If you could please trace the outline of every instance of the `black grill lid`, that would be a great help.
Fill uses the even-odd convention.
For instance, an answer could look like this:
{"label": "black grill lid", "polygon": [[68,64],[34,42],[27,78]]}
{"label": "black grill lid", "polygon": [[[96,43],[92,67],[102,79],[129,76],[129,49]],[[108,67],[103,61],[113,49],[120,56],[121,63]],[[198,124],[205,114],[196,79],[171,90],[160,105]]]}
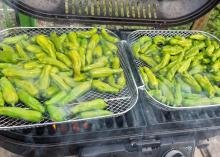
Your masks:
{"label": "black grill lid", "polygon": [[163,26],[172,25],[177,25],[186,23],[190,22],[203,15],[212,9],[218,2],[218,0],[3,0],[8,4],[15,9],[31,16],[43,19],[58,20],[71,20],[79,22],[90,23],[112,24],[127,25],[159,25]]}

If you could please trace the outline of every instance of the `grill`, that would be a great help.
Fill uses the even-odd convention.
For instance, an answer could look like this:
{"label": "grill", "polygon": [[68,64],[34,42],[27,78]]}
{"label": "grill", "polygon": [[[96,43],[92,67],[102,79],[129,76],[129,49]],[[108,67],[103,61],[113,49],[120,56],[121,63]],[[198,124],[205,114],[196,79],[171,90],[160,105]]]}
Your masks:
{"label": "grill", "polygon": [[[48,123],[44,126],[39,125],[36,127],[0,131],[0,145],[6,149],[17,154],[29,157],[57,157],[76,154],[83,157],[130,157],[137,156],[142,157],[146,156],[155,157],[174,157],[178,156],[185,157],[193,157],[195,146],[200,146],[199,141],[219,134],[220,126],[220,106],[213,106],[209,108],[196,108],[189,110],[164,110],[150,103],[147,97],[143,86],[143,82],[140,77],[129,46],[126,42],[131,31],[123,30],[113,30],[122,40],[120,47],[124,51],[120,54],[124,64],[130,66],[124,68],[127,73],[132,73],[131,77],[126,77],[131,86],[128,86],[119,96],[124,97],[120,101],[116,100],[119,104],[125,104],[125,108],[121,110],[115,111],[115,113],[122,112],[118,116],[96,119],[91,119],[76,121],[70,121],[63,123]],[[17,1],[13,0],[4,1],[17,10],[32,16],[45,19],[55,20],[84,22],[88,24],[96,23],[103,23],[113,25],[153,25],[157,27],[172,25],[177,25],[191,21],[199,17],[209,11],[218,1],[213,0],[208,1],[204,0],[186,1],[182,2],[178,0],[166,1],[140,0],[136,1],[132,0],[117,1],[93,0],[64,0],[66,1],[58,0],[33,1],[21,0]],[[42,28],[28,28],[27,33],[32,33],[38,31],[47,31],[50,29]],[[95,93],[92,90],[84,99],[89,99],[93,97]],[[111,95],[98,95],[110,100]],[[174,10],[167,10],[167,6],[175,7]],[[61,32],[68,28],[55,28]],[[10,33],[6,33],[4,36],[10,35]],[[138,92],[134,90],[138,86]],[[137,96],[137,100],[131,98]],[[132,104],[135,104],[131,110]]]}

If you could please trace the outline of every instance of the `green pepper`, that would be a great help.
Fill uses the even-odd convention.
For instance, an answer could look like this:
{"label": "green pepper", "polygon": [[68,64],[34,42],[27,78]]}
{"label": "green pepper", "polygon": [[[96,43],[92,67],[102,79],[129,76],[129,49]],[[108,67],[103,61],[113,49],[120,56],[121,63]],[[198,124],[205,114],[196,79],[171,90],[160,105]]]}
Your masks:
{"label": "green pepper", "polygon": [[209,96],[210,97],[214,97],[215,93],[215,90],[211,83],[205,75],[203,78],[203,76],[199,74],[195,74],[194,76],[197,81],[198,81],[202,88],[208,92]]}
{"label": "green pepper", "polygon": [[56,56],[58,60],[62,61],[66,66],[71,67],[72,65],[71,61],[65,54],[58,52],[56,52]]}
{"label": "green pepper", "polygon": [[79,45],[79,44],[77,40],[77,34],[74,32],[69,32],[68,35],[67,35],[69,40],[73,46],[77,49],[78,49]]}
{"label": "green pepper", "polygon": [[135,42],[134,44],[133,42],[132,48],[134,55],[138,60],[140,49],[141,51],[141,46],[140,42]]}
{"label": "green pepper", "polygon": [[84,37],[81,41],[81,47],[85,49],[87,49],[88,44],[88,40],[85,38]]}
{"label": "green pepper", "polygon": [[195,92],[200,93],[202,90],[199,84],[201,84],[198,82],[200,81],[195,78],[194,80],[194,77],[186,73],[185,73],[183,74],[182,74],[184,81],[192,87],[195,91]]}
{"label": "green pepper", "polygon": [[[140,51],[140,53],[144,54],[150,47],[152,44],[152,42],[150,41],[147,42],[143,44],[145,45],[141,46]],[[149,52],[149,51],[148,50],[148,52]]]}
{"label": "green pepper", "polygon": [[141,55],[139,56],[140,60],[141,60],[147,64],[148,65],[152,67],[156,66],[157,64],[152,58],[145,55]]}
{"label": "green pepper", "polygon": [[15,89],[12,84],[6,77],[2,77],[0,80],[0,84],[3,96],[4,99],[6,103],[11,104],[13,107],[18,101],[18,96]]}
{"label": "green pepper", "polygon": [[102,52],[103,54],[102,49],[102,47],[98,45],[99,46],[96,46],[93,53],[94,57],[98,58],[101,57],[102,57]]}
{"label": "green pepper", "polygon": [[159,62],[161,63],[155,66],[151,69],[153,72],[156,72],[163,68],[169,63],[170,59],[170,54],[165,54],[161,62]]}
{"label": "green pepper", "polygon": [[180,106],[182,102],[183,99],[181,89],[181,84],[178,82],[175,83],[175,86],[174,99],[175,97],[174,102],[175,106]]}
{"label": "green pepper", "polygon": [[18,59],[19,59],[17,54],[15,52],[13,48],[8,45],[2,44],[0,42],[0,48],[4,49],[1,51],[0,52],[0,61],[3,62],[13,63],[17,63]]}
{"label": "green pepper", "polygon": [[80,56],[77,51],[73,50],[72,49],[69,53],[69,55],[72,61],[72,65],[74,74],[74,78],[75,77],[79,76],[81,72],[80,73],[81,67],[81,60]]}
{"label": "green pepper", "polygon": [[28,35],[27,34],[23,34],[21,35],[17,35],[13,37],[8,37],[3,39],[5,40],[1,41],[6,44],[15,44],[20,41],[24,39],[28,39]]}
{"label": "green pepper", "polygon": [[105,68],[98,68],[90,70],[89,73],[92,78],[96,78],[109,76],[113,74],[117,74],[122,72],[124,71],[120,68],[121,69],[114,69],[103,67]]}
{"label": "green pepper", "polygon": [[173,105],[174,103],[174,97],[171,91],[166,84],[160,81],[159,82],[159,87],[161,90],[164,97],[165,95],[166,99],[166,103],[169,105]]}
{"label": "green pepper", "polygon": [[155,36],[153,39],[153,42],[158,45],[158,44],[162,45],[160,44],[164,45],[166,40],[164,36],[158,35],[159,36]]}
{"label": "green pepper", "polygon": [[57,51],[62,52],[64,52],[63,45],[64,42],[67,36],[66,34],[62,34],[61,36],[57,36],[56,32],[51,32],[50,34],[50,38],[54,45]]}
{"label": "green pepper", "polygon": [[186,107],[200,106],[209,105],[211,104],[211,102],[209,98],[202,98],[198,99],[184,99],[183,102],[183,106]]}
{"label": "green pepper", "polygon": [[88,111],[80,113],[79,117],[80,115],[80,118],[90,118],[102,116],[109,116],[114,114],[110,111],[104,110],[95,110],[93,111]]}
{"label": "green pepper", "polygon": [[4,116],[8,116],[8,117],[21,119],[26,120],[32,122],[40,122],[43,118],[42,114],[40,112],[26,109],[18,107],[0,107],[0,115]]}
{"label": "green pepper", "polygon": [[81,62],[81,68],[83,69],[85,67],[86,61],[86,49],[82,47],[80,47],[78,51],[80,56]]}
{"label": "green pepper", "polygon": [[95,27],[87,31],[80,31],[76,32],[78,37],[85,38],[89,38],[93,35],[97,33],[98,29]]}
{"label": "green pepper", "polygon": [[85,74],[80,74],[79,76],[75,77],[74,76],[74,81],[78,82],[79,81],[83,81],[87,80],[87,75]]}
{"label": "green pepper", "polygon": [[43,92],[42,95],[44,98],[50,98],[58,92],[60,90],[55,86],[50,86],[50,87],[46,89],[47,90]]}
{"label": "green pepper", "polygon": [[54,106],[55,105],[47,105],[47,110],[49,113],[51,121],[52,120],[56,122],[59,122],[64,121],[67,115],[67,114],[63,108]]}
{"label": "green pepper", "polygon": [[179,84],[180,82],[181,87],[181,91],[187,93],[191,93],[191,86],[190,86],[186,83],[180,78],[178,76],[177,80]]}
{"label": "green pepper", "polygon": [[85,82],[84,82],[80,84],[74,88],[60,101],[59,105],[67,105],[67,104],[72,102],[77,99],[77,98],[81,96],[87,92],[91,89],[91,81],[87,81]]}
{"label": "green pepper", "polygon": [[74,79],[66,75],[59,75],[67,85],[71,87],[75,87],[75,86],[79,85],[79,82],[74,81]]}
{"label": "green pepper", "polygon": [[40,53],[44,52],[43,51],[41,48],[41,47],[38,46],[33,44],[32,45],[28,44],[30,45],[27,45],[26,50],[35,54]]}
{"label": "green pepper", "polygon": [[93,53],[94,50],[98,43],[99,43],[100,39],[98,34],[96,34],[92,36],[90,41],[89,42],[86,54],[86,59],[87,65],[91,64],[92,63]]}
{"label": "green pepper", "polygon": [[215,40],[213,40],[212,43],[213,44],[215,49],[219,49],[219,43]]}
{"label": "green pepper", "polygon": [[38,69],[43,67],[44,65],[45,64],[41,64],[37,61],[30,61],[23,64],[24,69],[28,70],[32,69],[36,69],[37,68]]}
{"label": "green pepper", "polygon": [[25,104],[27,106],[33,109],[34,110],[38,111],[42,113],[46,112],[45,111],[45,108],[44,107],[39,101],[23,90],[19,89],[21,90],[18,90],[18,94],[19,100]]}
{"label": "green pepper", "polygon": [[165,54],[176,55],[182,52],[183,50],[183,48],[179,46],[175,45],[176,46],[167,45],[162,48],[162,53]]}
{"label": "green pepper", "polygon": [[117,81],[117,85],[116,83],[117,86],[114,86],[119,89],[123,89],[125,87],[126,83],[126,81],[124,73],[121,73]]}
{"label": "green pepper", "polygon": [[70,89],[70,88],[59,75],[52,73],[50,75],[52,79],[53,82],[61,89],[65,91],[69,91]]}
{"label": "green pepper", "polygon": [[[167,76],[168,80],[172,81],[174,76],[175,76],[175,74],[181,65],[181,64],[177,62],[175,66],[171,67],[167,73]],[[175,63],[174,61],[173,63]]]}
{"label": "green pepper", "polygon": [[199,33],[195,34],[189,36],[190,39],[199,40],[204,40],[208,38],[204,35]]}
{"label": "green pepper", "polygon": [[[15,85],[16,87],[24,90],[30,94],[31,96],[36,97],[38,96],[39,92],[37,88],[35,87],[33,83],[27,80],[21,80],[13,78],[12,81]],[[11,82],[11,79],[10,80]]]}
{"label": "green pepper", "polygon": [[215,50],[213,55],[212,56],[212,61],[215,62],[220,56],[220,48],[219,48]]}
{"label": "green pepper", "polygon": [[108,45],[103,44],[101,45],[103,53],[105,56],[112,56],[113,54],[113,52],[106,46]]}
{"label": "green pepper", "polygon": [[50,85],[50,72],[52,67],[50,65],[46,65],[43,69],[39,79],[39,83],[38,87],[40,91],[45,91]]}
{"label": "green pepper", "polygon": [[138,41],[140,44],[141,45],[145,44],[147,42],[152,40],[150,37],[145,35],[146,36],[142,36],[142,37],[138,39]]}
{"label": "green pepper", "polygon": [[189,74],[194,75],[192,74],[202,73],[206,68],[206,66],[202,66],[201,64],[196,65],[198,66],[193,66],[191,70],[189,70]]}
{"label": "green pepper", "polygon": [[62,62],[53,58],[47,57],[43,57],[39,59],[40,62],[44,64],[48,64],[51,65],[56,66],[61,70],[66,71],[70,69]]}
{"label": "green pepper", "polygon": [[181,39],[171,38],[169,41],[170,44],[173,45],[178,45],[182,47],[191,47],[192,45],[192,41],[188,39],[182,38],[184,39]]}
{"label": "green pepper", "polygon": [[193,58],[190,58],[182,62],[181,66],[179,67],[178,72],[182,74],[183,73],[187,71],[190,66],[191,62]]}
{"label": "green pepper", "polygon": [[143,68],[141,67],[139,67],[139,71],[141,75],[145,85],[148,86],[148,82],[149,82],[147,74],[145,73]]}
{"label": "green pepper", "polygon": [[146,67],[143,67],[144,72],[146,73],[148,78],[150,87],[152,88],[156,88],[157,90],[158,86],[158,81],[156,77],[153,73],[149,68],[145,66]]}
{"label": "green pepper", "polygon": [[119,39],[116,37],[112,36],[108,33],[104,27],[102,27],[101,32],[101,33],[105,40],[106,40],[113,43],[119,42]]}
{"label": "green pepper", "polygon": [[81,112],[83,112],[93,110],[97,110],[106,108],[109,105],[102,99],[96,99],[89,101],[80,103],[71,108],[70,107],[70,112],[74,114],[75,115]]}
{"label": "green pepper", "polygon": [[48,100],[43,103],[47,105],[52,105],[59,104],[59,100],[60,101],[68,94],[64,91],[61,91],[59,92],[53,96],[53,97]]}
{"label": "green pepper", "polygon": [[92,87],[98,91],[101,92],[103,92],[106,93],[104,92],[116,94],[119,92],[119,89],[111,86],[108,84],[99,80],[93,80],[92,83]]}
{"label": "green pepper", "polygon": [[18,53],[19,57],[20,57],[26,60],[27,58],[28,60],[28,57],[26,53],[24,52],[23,48],[20,43],[17,43],[16,45],[16,49]]}
{"label": "green pepper", "polygon": [[0,89],[0,105],[1,107],[4,106],[5,103],[2,92]]}
{"label": "green pepper", "polygon": [[48,55],[53,58],[57,58],[56,57],[55,51],[56,52],[54,45],[46,36],[42,35],[37,35],[36,38],[36,42],[42,47],[45,52],[47,52]]}
{"label": "green pepper", "polygon": [[214,45],[211,45],[207,47],[206,50],[208,56],[212,56],[213,53],[215,49]]}
{"label": "green pepper", "polygon": [[108,62],[108,61],[107,57],[103,57],[99,58],[96,62],[97,63],[91,64],[87,66],[82,70],[87,71],[94,69],[104,67]]}
{"label": "green pepper", "polygon": [[113,56],[112,67],[114,69],[119,69],[120,67],[120,61],[119,57],[115,56],[114,58]]}
{"label": "green pepper", "polygon": [[41,70],[39,69],[27,70],[15,68],[5,68],[7,69],[3,69],[2,72],[4,75],[10,77],[10,76],[12,77],[25,78],[23,79],[30,78],[34,78],[39,77],[39,76],[41,72]]}

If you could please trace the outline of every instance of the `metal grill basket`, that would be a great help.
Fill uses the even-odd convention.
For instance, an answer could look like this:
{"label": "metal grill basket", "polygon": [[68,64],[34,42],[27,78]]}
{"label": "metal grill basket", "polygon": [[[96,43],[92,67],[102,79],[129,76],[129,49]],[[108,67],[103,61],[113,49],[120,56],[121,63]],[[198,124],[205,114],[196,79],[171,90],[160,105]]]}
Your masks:
{"label": "metal grill basket", "polygon": [[[220,40],[216,37],[206,32],[201,31],[181,30],[138,30],[136,31],[135,31],[130,34],[129,35],[127,40],[130,47],[131,47],[133,43],[143,36],[146,35],[150,37],[154,37],[158,35],[160,35],[168,37],[173,37],[177,35],[181,36],[186,37],[193,34],[200,33],[210,38],[213,38],[220,42]],[[142,86],[137,87],[146,90],[146,97],[150,104],[160,109],[167,110],[167,111],[178,110],[192,109],[205,108],[212,106],[219,106],[219,104],[203,106],[189,107],[177,107],[169,106],[165,104],[160,102],[154,98],[150,95],[149,94],[146,88],[147,87],[144,87],[143,79],[142,82]],[[141,66],[147,66],[144,62],[140,60],[134,59],[134,60],[136,67],[137,68]],[[141,79],[142,79],[140,73],[138,72]],[[134,53],[130,54],[133,55],[133,54]]]}
{"label": "metal grill basket", "polygon": [[[121,63],[121,66],[124,72],[126,79],[126,87],[117,94],[106,94],[100,93],[94,90],[91,90],[84,95],[82,96],[72,103],[73,105],[78,103],[81,102],[88,101],[97,98],[103,98],[108,104],[107,110],[112,111],[114,114],[111,116],[118,116],[125,113],[131,109],[136,103],[137,99],[137,88],[135,84],[134,79],[131,73],[131,71],[129,67],[127,58],[124,55],[123,43],[119,42],[117,46],[118,46],[119,49],[117,54],[120,59]],[[15,36],[15,35],[24,34],[24,33],[29,35],[30,36],[37,34],[42,34],[49,35],[51,31],[54,31],[58,33],[56,34],[66,33],[71,31],[86,30],[91,29],[91,27],[79,27],[69,28],[65,27],[65,28],[61,27],[37,28],[24,28],[18,27],[20,28],[13,28],[4,30],[0,32],[0,41],[6,37]],[[0,130],[12,129],[21,128],[27,128],[54,124],[70,122],[74,122],[78,121],[94,119],[95,118],[85,119],[72,119],[61,122],[53,122],[49,120],[49,116],[47,115],[44,120],[39,123],[31,123],[23,120],[10,118],[4,116],[0,116]],[[20,103],[15,106],[25,108],[24,104]],[[110,34],[116,36],[113,32],[109,31],[108,31]],[[101,118],[108,117],[110,116],[104,116],[100,117],[95,117],[97,118]]]}

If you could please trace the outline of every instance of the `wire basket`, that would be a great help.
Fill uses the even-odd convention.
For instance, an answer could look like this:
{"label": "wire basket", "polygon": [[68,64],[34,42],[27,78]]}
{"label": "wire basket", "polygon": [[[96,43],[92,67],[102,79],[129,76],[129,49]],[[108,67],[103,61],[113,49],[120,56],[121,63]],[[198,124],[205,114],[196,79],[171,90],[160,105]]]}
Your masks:
{"label": "wire basket", "polygon": [[[193,30],[138,30],[129,34],[128,38],[127,39],[129,46],[131,47],[133,43],[139,39],[141,37],[146,35],[152,38],[158,35],[161,35],[167,37],[173,37],[178,35],[181,36],[186,37],[193,34],[200,33],[212,39],[216,39],[220,44],[220,40],[216,37],[206,32]],[[219,104],[202,106],[190,107],[176,107],[170,106],[166,104],[160,102],[153,97],[149,94],[146,87],[144,87],[144,82],[139,72],[138,70],[139,75],[142,80],[142,86],[137,87],[146,91],[145,93],[146,97],[150,104],[160,109],[167,110],[165,111],[180,110],[191,109],[206,108],[212,106],[219,106]],[[137,69],[141,66],[148,66],[143,61],[136,59],[134,59],[135,64]],[[133,55],[133,54],[134,53],[130,54]],[[134,56],[133,58],[135,58]]]}
{"label": "wire basket", "polygon": [[[97,98],[102,98],[109,105],[106,109],[113,112],[114,114],[110,116],[106,116],[96,117],[97,118],[101,118],[114,116],[118,116],[127,112],[135,105],[138,98],[138,93],[136,85],[129,66],[127,59],[124,55],[123,42],[120,42],[117,44],[118,48],[118,53],[117,53],[121,63],[121,66],[124,72],[126,80],[126,87],[119,92],[118,94],[114,94],[100,93],[94,90],[91,90],[82,96],[72,103],[72,105],[82,102],[88,101]],[[8,37],[22,34],[26,34],[32,36],[38,34],[42,34],[49,35],[53,30],[58,34],[67,33],[71,31],[83,31],[91,29],[91,27],[70,27],[72,28],[64,27],[58,27],[38,28],[40,27],[34,28],[21,27],[17,28],[12,28],[4,30],[0,32],[0,41],[6,37]],[[23,120],[11,118],[3,116],[0,116],[0,130],[16,129],[43,126],[47,125],[63,123],[80,121],[85,120],[95,119],[96,118],[80,119],[72,119],[60,122],[52,122],[47,114],[43,121],[39,123],[33,123]],[[15,106],[25,108],[25,104],[19,103]],[[107,30],[111,35],[116,36],[113,32]]]}

